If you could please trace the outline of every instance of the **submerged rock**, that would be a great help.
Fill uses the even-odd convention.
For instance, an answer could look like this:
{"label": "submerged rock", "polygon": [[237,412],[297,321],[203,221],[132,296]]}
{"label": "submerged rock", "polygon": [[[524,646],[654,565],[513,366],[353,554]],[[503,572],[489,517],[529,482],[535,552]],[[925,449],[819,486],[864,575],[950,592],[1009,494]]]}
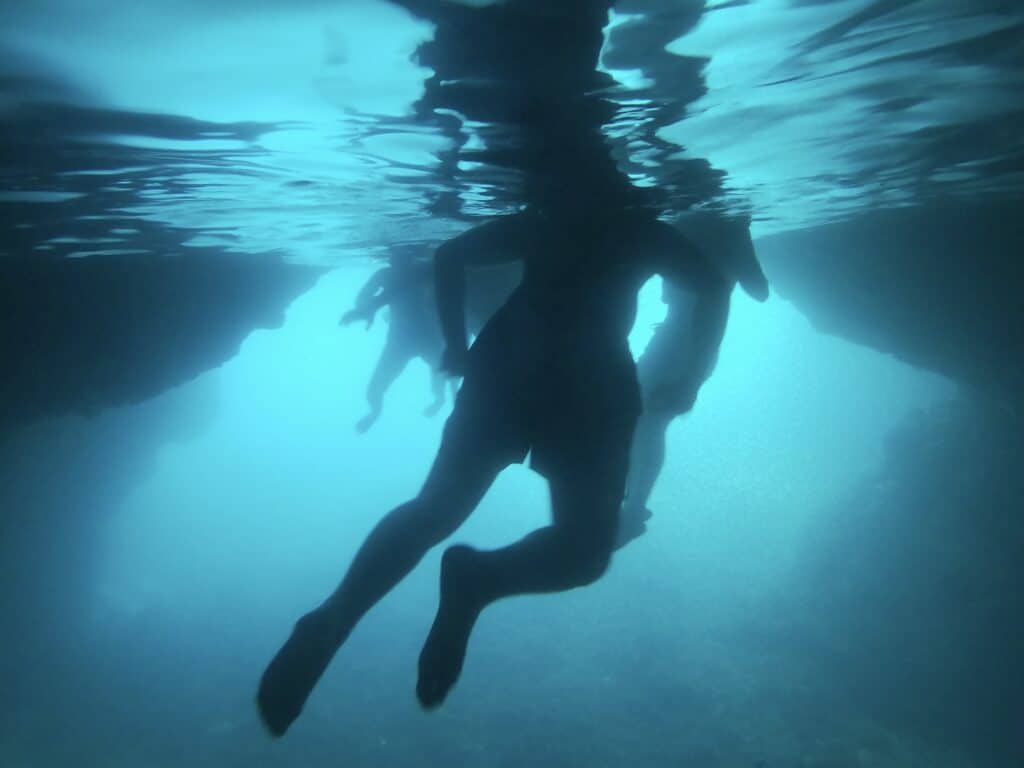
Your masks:
{"label": "submerged rock", "polygon": [[1019,417],[985,400],[964,398],[912,417],[891,436],[881,475],[821,516],[818,531],[807,540],[804,566],[796,571],[795,593],[802,595],[802,607],[792,609],[803,624],[796,633],[823,679],[836,689],[836,711],[847,709],[908,740],[971,757],[971,765],[1019,765],[1024,756],[1020,732],[1020,692],[1024,677],[1024,619],[1018,607],[1024,586],[1020,565],[1024,556],[1024,524],[1019,503],[1024,494],[1024,425]]}
{"label": "submerged rock", "polygon": [[13,258],[0,262],[0,300],[5,308],[5,321],[0,327],[0,434],[43,417],[74,413],[90,414],[114,406],[137,403],[183,383],[231,358],[251,330],[280,326],[287,306],[322,274],[319,269],[286,264],[276,257],[239,256],[201,248],[164,257],[98,256],[82,259]]}
{"label": "submerged rock", "polygon": [[819,329],[894,355],[915,366],[930,369],[998,396],[1019,402],[1024,394],[1024,274],[1024,231],[1016,203],[946,202],[907,208],[869,211],[844,222],[767,237],[757,242],[757,251],[775,291],[801,309]]}

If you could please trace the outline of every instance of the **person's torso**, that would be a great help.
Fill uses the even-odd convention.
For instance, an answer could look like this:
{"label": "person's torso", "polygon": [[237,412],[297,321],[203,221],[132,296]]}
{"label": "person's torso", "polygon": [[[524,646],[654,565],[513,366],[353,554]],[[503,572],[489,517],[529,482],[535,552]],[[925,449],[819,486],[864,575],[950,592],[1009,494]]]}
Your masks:
{"label": "person's torso", "polygon": [[433,335],[439,331],[439,323],[433,286],[431,265],[418,265],[397,270],[393,268],[385,288],[389,295],[388,302],[389,315],[388,319],[392,333],[406,336]]}
{"label": "person's torso", "polygon": [[623,215],[613,219],[568,223],[534,216],[529,237],[524,247],[524,268],[522,281],[500,312],[521,317],[524,311],[529,313],[543,330],[542,344],[573,347],[582,351],[617,350],[626,349],[628,334],[634,322],[639,288],[653,272],[651,259],[645,257],[645,231],[653,222],[649,219]]}

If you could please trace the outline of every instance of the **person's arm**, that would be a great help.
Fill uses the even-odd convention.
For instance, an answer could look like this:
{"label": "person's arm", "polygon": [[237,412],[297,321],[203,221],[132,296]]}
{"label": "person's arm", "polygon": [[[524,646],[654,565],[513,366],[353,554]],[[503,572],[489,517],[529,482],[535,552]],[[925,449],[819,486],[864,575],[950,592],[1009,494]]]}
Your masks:
{"label": "person's arm", "polygon": [[372,325],[376,312],[389,302],[389,293],[385,290],[389,268],[385,268],[378,271],[371,276],[360,290],[355,300],[353,308],[347,312],[341,317],[340,324],[347,325],[358,320],[365,320],[368,328]]}
{"label": "person's arm", "polygon": [[[692,407],[700,387],[710,375],[714,367],[727,324],[732,282],[718,271],[687,238],[674,230],[665,237],[663,262],[660,270],[663,278],[673,284],[676,294],[685,290],[694,296],[693,314],[687,318],[684,313],[670,313],[672,321],[662,332],[677,333],[681,354],[672,357],[652,395],[652,405],[683,413]],[[666,295],[670,298],[674,292],[666,290]]]}
{"label": "person's arm", "polygon": [[460,236],[448,241],[440,246],[435,253],[435,290],[440,323],[445,344],[440,363],[441,370],[453,375],[463,375],[468,344],[465,317],[465,263],[468,256],[464,243],[460,240]]}
{"label": "person's arm", "polygon": [[693,406],[700,388],[710,376],[716,364],[720,347],[726,330],[729,311],[731,288],[727,283],[721,283],[698,293],[692,317],[692,350],[684,372],[680,379],[680,398],[688,410]]}
{"label": "person's arm", "polygon": [[463,375],[468,344],[465,307],[465,269],[471,265],[492,265],[522,258],[523,254],[520,246],[524,222],[517,216],[508,216],[484,224],[461,234],[445,242],[435,251],[434,264],[435,289],[441,327],[446,346],[441,363],[442,370],[454,375]]}
{"label": "person's arm", "polygon": [[748,228],[738,246],[738,253],[734,259],[737,281],[747,295],[759,302],[764,302],[769,298],[770,290],[768,281],[757,257],[753,243]]}

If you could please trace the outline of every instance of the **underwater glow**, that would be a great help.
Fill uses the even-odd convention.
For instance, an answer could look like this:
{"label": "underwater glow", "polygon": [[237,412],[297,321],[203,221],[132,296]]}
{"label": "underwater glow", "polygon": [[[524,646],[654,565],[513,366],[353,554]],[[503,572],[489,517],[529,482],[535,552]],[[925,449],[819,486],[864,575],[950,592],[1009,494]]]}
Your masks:
{"label": "underwater glow", "polygon": [[[920,200],[922,175],[932,194],[977,195],[995,187],[986,167],[1020,151],[1017,136],[991,137],[984,148],[985,159],[959,163],[956,132],[995,118],[1016,122],[1022,83],[1018,70],[1006,66],[995,45],[989,62],[968,64],[957,50],[977,50],[988,37],[1011,32],[1021,23],[1019,15],[975,10],[940,2],[897,3],[895,12],[869,15],[876,4],[857,0],[822,3],[794,3],[789,0],[760,0],[754,3],[732,4],[706,12],[697,28],[668,47],[674,54],[708,56],[706,96],[689,108],[684,119],[659,131],[660,137],[684,147],[689,156],[706,158],[729,174],[729,189],[739,199],[750,201],[759,213],[756,234],[840,218],[866,206],[895,206]],[[928,158],[923,141],[950,131],[948,153],[937,147]],[[860,13],[866,14],[861,24],[845,24]]]}
{"label": "underwater glow", "polygon": [[[764,306],[738,297],[717,371],[702,391],[696,412],[671,427],[668,466],[651,502],[656,514],[649,533],[617,556],[609,575],[587,590],[501,602],[481,620],[463,679],[440,716],[418,714],[412,694],[414,659],[434,613],[439,548],[369,616],[343,650],[290,737],[274,748],[274,761],[319,760],[357,747],[366,760],[409,760],[427,739],[440,761],[486,762],[488,754],[513,754],[516,733],[536,732],[531,751],[557,760],[589,754],[581,721],[621,724],[617,732],[604,725],[602,742],[628,751],[636,741],[653,745],[633,762],[653,766],[693,744],[694,732],[673,726],[675,716],[658,701],[672,689],[690,692],[694,726],[719,721],[707,708],[715,700],[735,718],[756,718],[752,659],[736,653],[748,622],[761,620],[787,592],[807,537],[822,524],[820,509],[882,463],[882,438],[908,411],[951,397],[951,385],[879,355],[815,333],[790,305],[775,298]],[[189,387],[217,390],[217,415],[202,434],[163,446],[149,475],[133,490],[107,528],[103,564],[94,584],[92,645],[117,645],[124,637],[145,636],[150,664],[171,674],[176,665],[217,666],[223,687],[205,691],[207,754],[264,754],[248,696],[256,675],[296,617],[333,587],[358,544],[383,512],[416,491],[436,447],[444,414],[432,420],[419,415],[429,398],[426,366],[414,362],[391,390],[380,422],[364,437],[351,428],[364,410],[362,390],[387,326],[338,328],[335,321],[369,273],[364,267],[334,272],[292,307],[282,330],[252,334],[237,358]],[[521,466],[505,471],[474,515],[452,540],[497,547],[546,522],[549,507],[543,481]],[[634,340],[640,344],[664,310],[654,281],[645,288]],[[164,693],[152,716],[188,708],[187,695]],[[501,724],[515,701],[523,720],[511,734]],[[634,700],[627,723],[620,708],[622,696]],[[126,754],[146,755],[145,742],[138,742]],[[853,376],[861,383],[854,397],[846,384]]]}
{"label": "underwater glow", "polygon": [[[5,195],[86,195],[86,202],[115,218],[122,212],[155,223],[210,231],[191,242],[214,242],[241,253],[280,250],[292,261],[333,265],[383,238],[438,242],[462,227],[422,213],[428,200],[451,191],[440,156],[453,148],[453,138],[429,120],[413,119],[413,107],[433,71],[414,62],[416,49],[434,35],[432,25],[383,0],[342,3],[147,3],[139,6],[108,0],[96,9],[66,0],[11,4],[0,40],[15,84],[0,94],[0,104],[8,115],[40,102],[111,111],[110,128],[87,136],[111,156],[109,174],[123,182],[116,201],[81,176],[7,173]],[[653,188],[679,176],[678,163],[704,158],[727,174],[718,201],[740,210],[756,209],[755,233],[762,234],[847,216],[864,206],[898,206],[932,195],[1006,194],[1022,185],[1013,169],[992,173],[1020,151],[1017,109],[1021,75],[1008,63],[1005,39],[1022,19],[1004,7],[961,9],[939,2],[896,4],[885,13],[863,0],[806,4],[780,0],[740,3],[709,4],[693,29],[685,29],[688,4],[664,8],[629,2],[609,16],[600,69],[618,82],[606,94],[622,111],[604,130],[635,185]],[[508,205],[491,194],[506,178],[502,169],[461,160],[463,200],[473,216],[507,212]],[[672,99],[689,98],[671,78],[650,68],[657,53],[667,74],[693,63],[706,94],[673,119]],[[645,25],[685,28],[660,51],[627,40]],[[487,126],[460,115],[460,140],[470,150]],[[185,123],[171,128],[172,117],[209,123],[197,136]],[[117,129],[125,120],[135,121],[136,133]],[[999,132],[984,127],[995,120],[1007,123]],[[151,169],[117,173],[125,164]]]}
{"label": "underwater glow", "polygon": [[[1006,0],[617,0],[519,0],[0,0],[0,264],[6,321],[0,324],[0,617],[0,768],[190,768],[330,766],[361,768],[1018,768],[1022,764],[1020,614],[1024,429],[1018,208],[1024,187],[1024,3]],[[382,514],[417,493],[433,460],[457,386],[432,418],[429,366],[415,359],[388,392],[380,420],[364,435],[354,428],[367,412],[366,385],[392,327],[384,310],[371,327],[338,324],[369,277],[403,246],[430,249],[487,218],[553,199],[641,202],[687,230],[731,278],[756,271],[731,249],[717,214],[749,216],[771,297],[761,304],[736,287],[717,365],[691,410],[667,427],[667,463],[651,497],[649,525],[587,589],[499,601],[478,620],[462,677],[439,712],[416,705],[417,660],[438,604],[439,546],[357,626],[285,740],[269,740],[252,702],[261,674],[299,616],[329,594]],[[505,470],[451,541],[498,548],[550,522],[549,487],[539,475],[518,464]],[[666,314],[660,277],[644,284],[629,347],[639,357]]]}

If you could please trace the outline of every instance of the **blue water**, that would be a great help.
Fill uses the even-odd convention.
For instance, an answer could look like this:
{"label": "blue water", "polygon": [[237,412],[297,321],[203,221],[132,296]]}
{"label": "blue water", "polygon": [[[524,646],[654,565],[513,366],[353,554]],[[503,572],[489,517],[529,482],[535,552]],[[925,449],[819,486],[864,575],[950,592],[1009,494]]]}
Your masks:
{"label": "blue water", "polygon": [[[385,0],[223,3],[41,0],[5,3],[0,45],[6,77],[0,91],[9,155],[1,160],[0,203],[29,203],[7,208],[11,224],[35,229],[16,242],[45,254],[148,253],[153,240],[134,231],[140,221],[181,230],[186,245],[213,245],[244,253],[279,251],[293,261],[330,264],[381,250],[383,243],[410,240],[436,242],[467,224],[423,214],[424,203],[433,195],[454,190],[470,217],[507,211],[508,173],[467,156],[509,129],[444,108],[457,127],[441,127],[438,114],[412,116],[434,69],[416,62],[415,52],[435,31],[431,22]],[[755,213],[755,236],[843,217],[865,207],[905,205],[938,196],[1007,197],[1021,193],[1020,39],[1024,12],[1015,1],[869,0],[723,2],[632,0],[617,4],[603,33],[599,68],[615,79],[595,94],[617,105],[619,113],[602,128],[621,168],[638,185],[665,185],[703,160],[725,178],[708,200]],[[441,156],[459,145],[458,181],[442,170]]]}
{"label": "blue water", "polygon": [[[949,400],[955,390],[947,381],[815,332],[791,306],[777,299],[762,305],[740,298],[716,374],[702,392],[697,410],[670,430],[669,463],[651,501],[657,515],[648,534],[618,555],[609,574],[593,587],[560,595],[507,601],[489,610],[476,629],[463,678],[440,713],[420,713],[413,696],[415,661],[436,607],[438,553],[433,554],[361,625],[334,663],[297,725],[281,743],[270,743],[255,718],[252,700],[256,678],[297,617],[331,589],[378,515],[417,490],[436,447],[444,414],[431,421],[419,415],[429,398],[427,369],[412,365],[391,391],[383,419],[364,437],[351,428],[364,411],[361,388],[386,330],[337,329],[335,320],[369,272],[343,268],[293,305],[282,330],[253,333],[235,359],[176,394],[216,392],[215,415],[200,434],[165,445],[113,514],[97,544],[102,556],[88,590],[87,616],[70,655],[87,680],[102,665],[105,717],[86,712],[87,733],[68,737],[68,745],[99,765],[522,765],[640,766],[793,764],[830,765],[867,749],[879,765],[899,765],[904,753],[946,760],[946,750],[851,718],[834,683],[814,679],[815,664],[806,659],[793,600],[819,529],[832,527],[833,504],[882,470],[884,435],[910,412]],[[455,540],[487,547],[505,543],[546,522],[547,492],[541,479],[520,466],[507,469]],[[26,765],[49,764],[64,752],[30,729],[8,737]],[[651,284],[632,341],[640,347],[662,309]],[[843,714],[821,721],[807,719],[825,703]]]}
{"label": "blue water", "polygon": [[[378,257],[394,242],[438,243],[482,218],[516,208],[515,190],[528,170],[491,163],[477,151],[519,140],[521,126],[422,105],[436,71],[415,55],[437,32],[431,21],[385,0],[0,1],[0,215],[5,226],[0,256],[154,258],[167,249],[209,248],[334,267],[289,308],[282,328],[254,332],[224,365],[143,404],[32,425],[0,458],[22,487],[98,524],[53,545],[82,559],[39,571],[55,602],[18,608],[26,625],[55,627],[18,686],[0,697],[0,768],[51,766],[437,766],[637,768],[868,768],[1010,766],[1003,755],[980,751],[984,729],[929,720],[949,696],[941,681],[969,677],[923,645],[956,625],[940,601],[951,595],[975,607],[1007,596],[997,583],[961,595],[956,572],[920,585],[882,581],[870,558],[932,577],[931,562],[961,564],[958,529],[923,553],[888,531],[943,512],[943,499],[915,493],[932,468],[891,436],[947,460],[941,426],[962,423],[959,388],[947,379],[815,330],[794,306],[775,295],[763,306],[737,294],[720,359],[692,414],[672,424],[667,467],[653,495],[650,532],[621,553],[600,583],[571,593],[503,602],[488,610],[475,632],[463,677],[441,711],[424,715],[413,698],[416,658],[436,608],[438,553],[434,553],[357,628],[287,738],[270,742],[254,714],[255,682],[297,617],[334,587],[362,539],[383,512],[415,493],[433,456],[447,410],[427,420],[428,370],[415,362],[390,391],[382,420],[364,437],[352,428],[364,411],[363,389],[387,328],[337,327]],[[871,209],[944,199],[1001,200],[1021,195],[1024,6],[1014,0],[759,0],[740,2],[619,2],[602,31],[597,95],[615,108],[600,130],[617,168],[637,187],[668,190],[667,220],[695,202],[751,214],[755,236],[808,227]],[[502,545],[547,521],[547,488],[524,467],[506,470],[456,539],[485,547]],[[911,601],[940,595],[925,621],[849,636],[848,628],[903,614],[902,588]],[[645,286],[631,344],[639,352],[664,312],[657,283]],[[999,634],[984,626],[966,642],[981,659]],[[430,205],[449,194],[458,200],[458,217],[432,215]],[[862,583],[891,599],[883,605],[857,602]],[[51,543],[45,530],[30,556],[44,563]],[[890,649],[907,650],[893,674]],[[485,9],[500,1],[450,2]]]}

